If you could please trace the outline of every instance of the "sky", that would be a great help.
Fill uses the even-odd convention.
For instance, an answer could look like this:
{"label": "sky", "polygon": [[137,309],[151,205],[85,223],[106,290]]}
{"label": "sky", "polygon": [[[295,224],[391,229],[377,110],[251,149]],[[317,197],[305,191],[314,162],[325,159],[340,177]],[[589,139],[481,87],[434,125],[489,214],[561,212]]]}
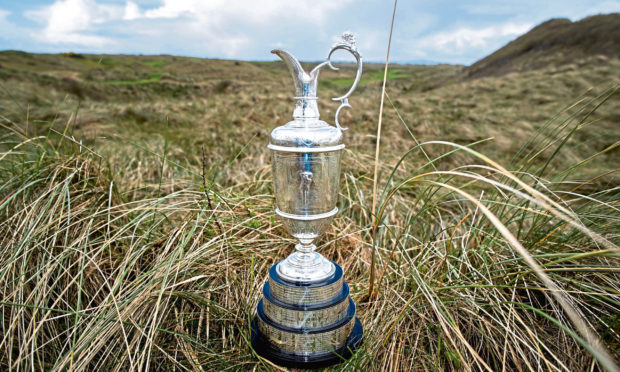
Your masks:
{"label": "sky", "polygon": [[[344,30],[356,33],[359,50],[366,61],[385,61],[393,4],[390,0],[88,0],[0,0],[0,50],[12,49],[45,53],[68,52],[85,53],[166,54],[201,57],[252,60],[276,60],[269,52],[274,48],[288,49],[301,60],[315,61],[324,59],[332,44],[338,40]],[[490,0],[455,1],[438,0],[399,0],[397,6],[390,62],[438,62],[460,64],[470,64],[494,51],[546,19],[562,17],[575,21],[590,15],[602,13],[620,12],[620,1],[600,0]],[[346,59],[343,55],[335,58]]]}

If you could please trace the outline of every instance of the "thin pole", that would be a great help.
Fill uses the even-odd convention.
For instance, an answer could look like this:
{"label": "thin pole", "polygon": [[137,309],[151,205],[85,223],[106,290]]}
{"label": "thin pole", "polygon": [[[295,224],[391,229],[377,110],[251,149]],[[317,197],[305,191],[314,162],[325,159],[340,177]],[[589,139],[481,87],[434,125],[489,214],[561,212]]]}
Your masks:
{"label": "thin pole", "polygon": [[371,264],[369,289],[368,296],[370,302],[373,298],[374,294],[375,266],[375,253],[376,249],[378,224],[377,217],[377,194],[378,172],[379,165],[380,143],[383,111],[389,59],[393,29],[397,4],[397,0],[395,0],[394,4],[387,50],[385,63],[381,97],[377,131],[376,147],[373,186],[373,194],[372,213],[373,217],[372,224],[372,237],[373,243],[371,253]]}

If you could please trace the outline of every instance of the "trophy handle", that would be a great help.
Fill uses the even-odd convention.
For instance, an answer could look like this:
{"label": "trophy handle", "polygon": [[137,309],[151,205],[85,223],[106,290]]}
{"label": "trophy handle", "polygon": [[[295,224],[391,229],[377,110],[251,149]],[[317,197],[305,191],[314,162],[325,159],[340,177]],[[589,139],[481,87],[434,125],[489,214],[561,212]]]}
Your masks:
{"label": "trophy handle", "polygon": [[352,54],[355,58],[357,63],[357,72],[353,84],[347,93],[339,97],[332,98],[333,101],[341,101],[340,105],[336,111],[335,116],[335,123],[338,128],[343,131],[347,129],[340,126],[338,118],[341,110],[346,107],[351,108],[351,106],[348,102],[348,98],[356,88],[361,78],[362,72],[362,57],[358,51],[354,34],[350,32],[344,32],[342,36],[342,41],[334,45],[328,54],[327,61],[330,68],[337,71],[339,69],[331,64],[331,55],[337,50],[345,50]]}
{"label": "trophy handle", "polygon": [[326,61],[315,67],[311,73],[313,76],[316,69],[317,73],[319,69],[325,65],[327,65],[333,70],[338,70],[340,69],[332,64],[331,57],[336,50],[344,50],[349,52],[355,57],[357,64],[357,72],[353,84],[347,93],[339,97],[332,98],[333,101],[341,101],[340,105],[336,111],[335,116],[335,125],[343,131],[348,129],[341,127],[338,119],[340,111],[344,108],[351,108],[351,106],[348,102],[348,98],[356,88],[361,78],[362,72],[362,57],[357,49],[355,37],[353,33],[347,31],[343,33],[341,41],[337,43],[331,48]]}

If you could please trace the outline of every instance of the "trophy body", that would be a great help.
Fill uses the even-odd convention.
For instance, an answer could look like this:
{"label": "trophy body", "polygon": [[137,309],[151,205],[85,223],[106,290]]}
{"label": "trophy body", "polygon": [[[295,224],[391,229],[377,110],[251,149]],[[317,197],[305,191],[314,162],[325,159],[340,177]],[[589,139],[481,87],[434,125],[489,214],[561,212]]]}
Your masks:
{"label": "trophy body", "polygon": [[[342,42],[333,46],[326,61],[318,65],[308,74],[291,54],[282,50],[272,51],[285,61],[291,72],[296,87],[294,120],[273,130],[268,147],[271,151],[276,205],[276,212],[288,233],[299,241],[293,254],[270,268],[268,281],[263,288],[263,298],[259,301],[252,327],[252,344],[257,353],[277,364],[301,368],[323,367],[340,362],[351,356],[362,340],[362,327],[356,316],[356,307],[349,295],[349,286],[343,279],[343,268],[315,251],[314,241],[330,227],[333,216],[338,212],[337,203],[340,174],[340,163],[344,146],[341,126],[338,122],[338,114],[341,108],[349,106],[347,99],[355,88],[361,76],[362,61],[351,33],[344,33]],[[332,53],[339,49],[349,51],[357,60],[357,75],[353,85],[346,95],[334,99],[342,102],[336,113],[336,127],[319,120],[316,91],[319,71],[324,65],[334,68],[330,60]]]}

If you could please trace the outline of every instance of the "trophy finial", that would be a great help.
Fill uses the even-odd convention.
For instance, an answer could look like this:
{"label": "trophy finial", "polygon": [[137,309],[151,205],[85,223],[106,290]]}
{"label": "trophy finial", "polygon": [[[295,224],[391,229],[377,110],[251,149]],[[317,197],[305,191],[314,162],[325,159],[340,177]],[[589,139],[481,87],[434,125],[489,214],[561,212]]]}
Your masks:
{"label": "trophy finial", "polygon": [[356,39],[356,37],[354,33],[350,31],[344,31],[342,35],[342,40],[345,44],[349,44],[350,45],[352,49],[357,50]]}

